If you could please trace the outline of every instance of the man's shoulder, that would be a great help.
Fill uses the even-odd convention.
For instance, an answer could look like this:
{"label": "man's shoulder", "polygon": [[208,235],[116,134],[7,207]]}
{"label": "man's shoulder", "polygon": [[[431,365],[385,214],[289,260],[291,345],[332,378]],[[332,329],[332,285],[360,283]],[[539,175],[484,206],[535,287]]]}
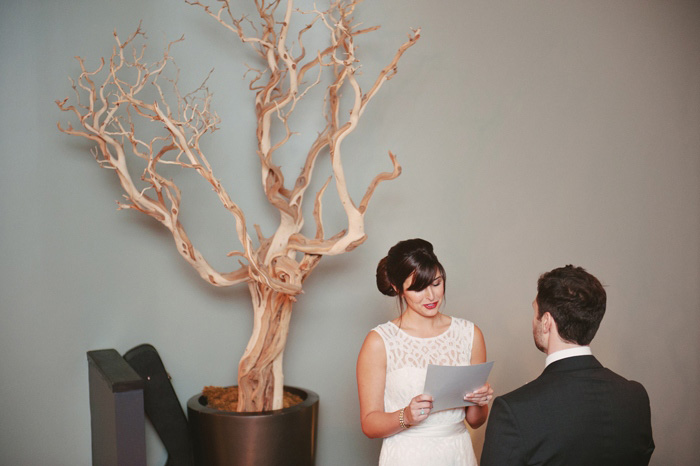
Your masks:
{"label": "man's shoulder", "polygon": [[496,397],[510,404],[525,400],[526,401],[532,401],[535,397],[539,397],[542,393],[541,386],[543,382],[541,374],[539,377],[503,395]]}
{"label": "man's shoulder", "polygon": [[[640,382],[626,378],[626,377],[601,364],[598,369],[593,369],[593,375],[590,375],[591,378],[603,378],[608,380],[609,382],[622,387],[623,386],[627,389],[646,393],[646,390]],[[589,377],[588,374],[583,373],[581,377]],[[596,361],[596,363],[600,364]]]}
{"label": "man's shoulder", "polygon": [[644,398],[649,398],[646,390],[642,383],[634,380],[628,379],[610,369],[605,368],[606,374],[607,372],[609,378],[613,383],[630,396],[634,394],[638,395]]}

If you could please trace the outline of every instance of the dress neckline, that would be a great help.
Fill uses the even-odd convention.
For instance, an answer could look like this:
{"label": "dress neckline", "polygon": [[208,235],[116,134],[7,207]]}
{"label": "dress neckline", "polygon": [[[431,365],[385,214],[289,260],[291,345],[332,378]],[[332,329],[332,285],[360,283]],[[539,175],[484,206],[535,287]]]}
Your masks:
{"label": "dress neckline", "polygon": [[431,337],[420,337],[414,336],[408,333],[402,329],[392,321],[387,322],[395,327],[397,331],[403,334],[408,337],[420,340],[428,340],[435,339],[447,334],[453,326],[455,321],[454,317],[449,316],[450,318],[450,323],[447,329],[439,334],[435,336]]}

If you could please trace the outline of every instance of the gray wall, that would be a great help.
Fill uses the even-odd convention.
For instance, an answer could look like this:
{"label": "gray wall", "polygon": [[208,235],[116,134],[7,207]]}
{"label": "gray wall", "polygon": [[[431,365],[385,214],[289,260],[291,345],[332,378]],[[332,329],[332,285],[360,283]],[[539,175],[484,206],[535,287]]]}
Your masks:
{"label": "gray wall", "polygon": [[[383,1],[366,1],[356,15],[367,24],[382,24],[381,32],[361,39],[366,83],[395,50],[410,27],[423,27],[423,37],[401,62],[398,75],[382,89],[344,150],[355,195],[361,195],[370,173],[388,169],[387,150],[397,153],[404,168],[401,178],[379,187],[367,216],[368,242],[349,255],[325,259],[308,281],[295,310],[285,361],[287,383],[314,389],[322,399],[318,464],[324,466],[373,464],[381,442],[364,438],[360,430],[354,371],[356,355],[368,329],[395,316],[394,303],[377,293],[373,281],[375,264],[397,240],[420,236],[432,241],[448,272],[448,313],[475,321],[485,333],[489,355],[496,363],[491,382],[499,394],[509,391],[539,375],[544,361],[530,340],[531,303],[538,274],[569,262],[586,267],[607,285],[610,308],[592,348],[604,364],[649,388],[657,449],[651,464],[668,466],[693,464],[700,423],[698,392],[700,339],[700,4],[696,1]],[[187,41],[173,51],[183,72],[183,88],[190,89],[214,66],[211,84],[223,125],[207,143],[211,161],[250,217],[269,233],[275,221],[260,199],[251,134],[251,98],[242,75],[251,54],[201,13],[177,0],[125,0],[3,1],[0,5],[0,239],[0,413],[0,463],[18,465],[89,465],[90,447],[86,351],[110,347],[122,352],[145,341],[159,348],[182,402],[208,384],[231,385],[252,324],[246,286],[220,290],[206,285],[176,253],[168,233],[140,214],[115,210],[120,193],[112,174],[97,167],[85,142],[58,133],[55,122],[68,120],[52,103],[71,94],[68,78],[79,73],[73,55],[85,56],[90,67],[111,50],[113,28],[125,37],[142,20],[155,51],[185,31]],[[193,240],[221,269],[234,267],[223,255],[234,248],[232,225],[208,190],[195,180],[186,182],[184,214]],[[163,464],[163,450],[149,434],[150,464]],[[474,444],[480,452],[484,428],[474,432]]]}

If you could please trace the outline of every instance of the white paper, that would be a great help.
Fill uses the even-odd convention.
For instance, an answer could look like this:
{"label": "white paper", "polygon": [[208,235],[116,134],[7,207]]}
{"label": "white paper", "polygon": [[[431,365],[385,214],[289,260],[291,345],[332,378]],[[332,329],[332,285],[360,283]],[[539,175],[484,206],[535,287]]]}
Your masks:
{"label": "white paper", "polygon": [[426,378],[423,393],[433,396],[433,406],[432,413],[446,409],[468,406],[475,404],[464,400],[464,396],[485,384],[494,362],[492,361],[480,364],[465,366],[441,366],[429,364],[427,370]]}

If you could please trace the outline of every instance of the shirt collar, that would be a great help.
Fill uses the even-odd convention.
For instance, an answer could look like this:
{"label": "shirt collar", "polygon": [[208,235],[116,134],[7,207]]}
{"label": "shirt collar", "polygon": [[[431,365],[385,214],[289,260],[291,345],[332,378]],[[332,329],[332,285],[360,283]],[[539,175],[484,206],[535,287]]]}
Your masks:
{"label": "shirt collar", "polygon": [[559,360],[575,356],[592,355],[592,352],[590,346],[577,346],[579,347],[570,348],[563,350],[558,351],[550,354],[546,357],[545,366],[546,367],[552,363]]}

